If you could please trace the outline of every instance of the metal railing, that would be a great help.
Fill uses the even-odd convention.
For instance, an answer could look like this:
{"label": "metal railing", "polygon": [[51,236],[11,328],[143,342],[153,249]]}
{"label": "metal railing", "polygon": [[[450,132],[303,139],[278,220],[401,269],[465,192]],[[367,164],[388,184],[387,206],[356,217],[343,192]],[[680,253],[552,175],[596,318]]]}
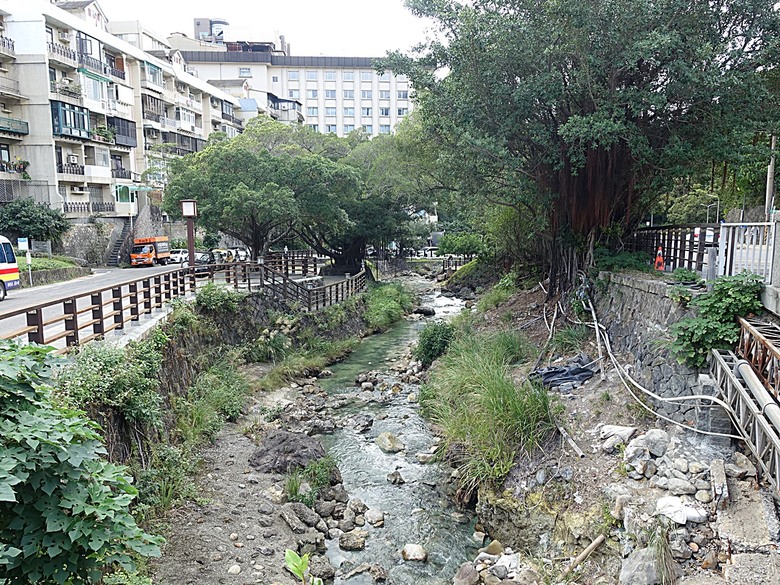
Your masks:
{"label": "metal railing", "polygon": [[762,223],[721,224],[719,244],[718,265],[718,275],[733,275],[746,271],[761,276],[767,285],[772,284],[772,267],[774,252],[775,222]]}
{"label": "metal railing", "polygon": [[110,213],[115,212],[115,202],[113,201],[106,202],[102,201],[86,202],[67,202],[63,202],[63,213],[74,215],[90,215],[94,213]]}
{"label": "metal railing", "polygon": [[264,264],[272,270],[278,272],[287,276],[292,275],[298,275],[305,276],[318,274],[318,258],[314,256],[297,255],[293,252],[287,254],[271,253],[266,255],[263,260]]}
{"label": "metal railing", "polygon": [[751,363],[755,372],[772,394],[776,400],[780,400],[780,350],[780,327],[770,323],[763,322],[757,319],[749,319],[739,318],[740,330],[740,336],[737,354]]}
{"label": "metal railing", "polygon": [[0,117],[0,131],[25,135],[29,134],[29,125],[27,121],[6,117]]}
{"label": "metal railing", "polygon": [[747,441],[764,475],[773,485],[776,490],[780,490],[780,431],[765,414],[764,409],[754,392],[736,375],[738,360],[733,352],[712,350],[712,373],[719,385],[722,400],[729,405],[733,422]]}
{"label": "metal railing", "polygon": [[0,36],[0,52],[3,52],[7,54],[15,54],[15,44],[13,40],[9,38],[4,36]]}
{"label": "metal railing", "polygon": [[123,330],[128,323],[139,321],[141,316],[161,307],[168,301],[195,292],[202,282],[221,282],[234,288],[255,291],[262,290],[273,297],[296,305],[304,310],[315,311],[345,300],[364,291],[366,287],[366,274],[364,270],[341,281],[320,287],[310,288],[268,268],[264,264],[234,263],[173,269],[151,276],[146,276],[61,299],[33,305],[0,314],[0,327],[11,330],[0,335],[1,339],[25,339],[29,342],[56,346],[61,353],[73,346],[83,344],[102,337],[114,330]]}
{"label": "metal railing", "polygon": [[65,60],[67,63],[75,65],[78,60],[77,53],[73,50],[58,43],[48,42],[47,47],[50,54]]}
{"label": "metal railing", "polygon": [[127,169],[121,168],[116,168],[111,170],[112,177],[120,179],[133,179],[133,172]]}
{"label": "metal railing", "polygon": [[0,76],[0,91],[12,93],[16,95],[20,95],[20,88],[19,81],[10,78],[5,76]]}
{"label": "metal railing", "polygon": [[442,270],[446,271],[448,270],[452,270],[456,271],[463,266],[469,263],[472,259],[471,257],[457,256],[447,256],[442,261]]}
{"label": "metal railing", "polygon": [[84,165],[71,163],[57,163],[57,172],[59,173],[77,175],[84,175]]}

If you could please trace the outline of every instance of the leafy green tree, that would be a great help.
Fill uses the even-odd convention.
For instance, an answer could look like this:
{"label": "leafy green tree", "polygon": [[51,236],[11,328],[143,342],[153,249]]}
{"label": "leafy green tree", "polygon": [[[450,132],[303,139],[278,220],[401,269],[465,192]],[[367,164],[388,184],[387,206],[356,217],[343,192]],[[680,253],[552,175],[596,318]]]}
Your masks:
{"label": "leafy green tree", "polygon": [[200,153],[171,161],[168,184],[163,206],[166,211],[175,217],[180,216],[180,200],[194,198],[198,203],[198,223],[209,230],[217,230],[237,238],[252,250],[254,258],[265,253],[270,246],[286,237],[299,219],[300,206],[291,187],[278,183],[289,174],[290,156],[275,157],[266,151],[253,151],[244,147],[242,143],[232,140],[213,143]]}
{"label": "leafy green tree", "polygon": [[5,342],[0,349],[0,467],[0,573],[10,583],[76,583],[99,582],[104,570],[120,567],[131,572],[134,567],[134,555],[159,556],[162,539],[148,534],[139,528],[127,507],[137,495],[126,468],[111,464],[102,457],[106,453],[96,425],[82,412],[73,410],[59,403],[48,382],[52,367],[47,348],[32,346],[20,347]]}
{"label": "leafy green tree", "polygon": [[0,233],[14,239],[20,237],[30,237],[36,240],[50,240],[58,243],[70,226],[63,213],[44,204],[40,204],[29,198],[19,198],[0,206]]}
{"label": "leafy green tree", "polygon": [[483,238],[480,235],[472,233],[463,233],[459,234],[445,234],[440,238],[438,246],[440,254],[452,254],[470,256],[478,255],[484,248]]}
{"label": "leafy green tree", "polygon": [[428,43],[416,59],[393,53],[381,66],[409,74],[416,88],[424,125],[443,153],[438,157],[460,184],[460,191],[490,203],[514,208],[525,229],[534,229],[540,260],[549,272],[552,293],[573,281],[580,263],[589,261],[595,244],[604,231],[631,230],[674,178],[685,176],[709,161],[728,161],[744,148],[744,135],[773,129],[779,106],[765,75],[778,63],[778,13],[770,0],[728,0],[712,3],[665,0],[656,3],[625,0],[598,3],[575,0],[406,0],[413,13],[435,20],[441,37]]}

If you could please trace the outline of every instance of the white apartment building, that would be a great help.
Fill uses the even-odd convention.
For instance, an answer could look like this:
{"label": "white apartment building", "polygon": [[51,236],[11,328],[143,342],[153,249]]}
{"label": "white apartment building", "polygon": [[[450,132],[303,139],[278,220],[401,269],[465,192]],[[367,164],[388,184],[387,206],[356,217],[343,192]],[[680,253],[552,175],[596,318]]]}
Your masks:
{"label": "white apartment building", "polygon": [[243,125],[232,113],[239,107],[238,99],[187,73],[180,55],[158,38],[160,45],[144,50],[145,43],[133,44],[108,32],[110,24],[95,0],[53,3],[43,0],[4,0],[0,5],[0,72],[0,110],[0,203],[16,197],[30,196],[64,211],[71,218],[95,215],[132,218],[139,210],[139,196],[158,189],[164,184],[166,158],[201,151],[209,134],[219,129],[235,136]]}
{"label": "white apartment building", "polygon": [[180,50],[184,59],[198,77],[241,99],[255,101],[260,111],[264,110],[273,117],[284,121],[305,123],[314,130],[345,136],[358,128],[373,136],[392,132],[396,125],[412,110],[411,89],[407,77],[387,71],[380,74],[373,67],[376,59],[363,57],[314,57],[289,55],[288,47],[283,38],[278,51],[274,43],[246,42],[230,42],[214,43],[195,40],[179,34],[169,37],[168,42]]}

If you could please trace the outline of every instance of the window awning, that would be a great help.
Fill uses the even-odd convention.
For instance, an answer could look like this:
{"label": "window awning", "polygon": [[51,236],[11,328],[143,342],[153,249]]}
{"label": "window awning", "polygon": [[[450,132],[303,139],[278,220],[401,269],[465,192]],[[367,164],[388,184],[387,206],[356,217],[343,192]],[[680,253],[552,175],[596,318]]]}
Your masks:
{"label": "window awning", "polygon": [[84,68],[78,68],[77,71],[90,78],[102,82],[109,83],[112,81],[108,78],[100,75],[90,71]]}

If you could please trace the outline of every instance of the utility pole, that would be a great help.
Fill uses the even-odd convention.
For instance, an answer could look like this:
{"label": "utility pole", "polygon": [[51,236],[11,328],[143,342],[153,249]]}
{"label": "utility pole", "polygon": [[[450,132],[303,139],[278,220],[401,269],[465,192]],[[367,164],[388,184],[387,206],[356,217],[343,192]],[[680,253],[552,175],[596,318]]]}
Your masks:
{"label": "utility pole", "polygon": [[775,159],[776,137],[773,133],[771,137],[771,154],[767,172],[767,176],[765,202],[765,219],[768,223],[770,219],[770,214],[774,204],[774,191],[775,169]]}

